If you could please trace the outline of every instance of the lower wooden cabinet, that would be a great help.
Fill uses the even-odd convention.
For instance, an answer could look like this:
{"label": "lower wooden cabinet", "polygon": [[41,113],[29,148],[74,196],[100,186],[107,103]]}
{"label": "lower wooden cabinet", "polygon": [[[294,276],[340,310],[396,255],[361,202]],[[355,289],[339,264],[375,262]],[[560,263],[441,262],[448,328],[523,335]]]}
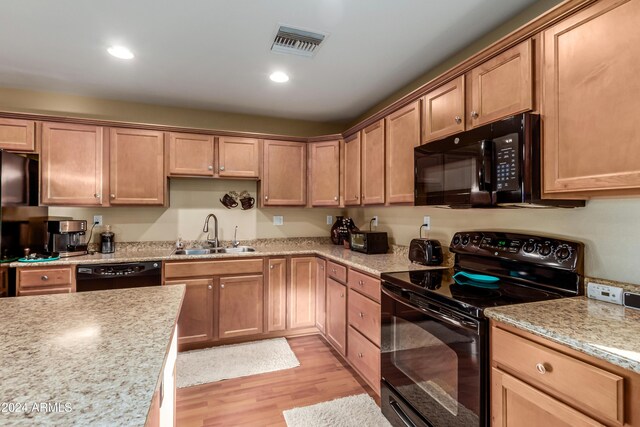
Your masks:
{"label": "lower wooden cabinet", "polygon": [[286,329],[287,299],[287,263],[285,258],[273,258],[268,260],[267,283],[267,300],[266,304],[267,308],[267,332],[281,331]]}
{"label": "lower wooden cabinet", "polygon": [[288,304],[289,329],[315,326],[316,322],[316,257],[303,257],[301,258],[291,258],[290,265],[290,280]]}
{"label": "lower wooden cabinet", "polygon": [[346,355],[347,339],[346,335],[347,319],[347,287],[328,277],[326,288],[326,338],[341,355]]}
{"label": "lower wooden cabinet", "polygon": [[41,295],[75,292],[75,266],[58,266],[54,267],[32,267],[18,268],[16,275],[16,296]]}
{"label": "lower wooden cabinet", "polygon": [[259,334],[263,332],[263,278],[261,274],[252,276],[223,276],[219,278],[218,335],[219,339],[241,336]]}
{"label": "lower wooden cabinet", "polygon": [[374,390],[380,396],[380,348],[371,342],[364,336],[351,326],[348,327],[348,351],[347,358],[351,365],[360,373],[363,378]]}
{"label": "lower wooden cabinet", "polygon": [[326,333],[326,278],[326,260],[317,257],[316,262],[316,326],[322,334]]}
{"label": "lower wooden cabinet", "polygon": [[186,288],[178,323],[178,344],[185,344],[203,342],[209,341],[213,339],[214,306],[213,278],[206,278],[204,279],[196,279],[173,281],[166,281],[165,285],[185,284]]}

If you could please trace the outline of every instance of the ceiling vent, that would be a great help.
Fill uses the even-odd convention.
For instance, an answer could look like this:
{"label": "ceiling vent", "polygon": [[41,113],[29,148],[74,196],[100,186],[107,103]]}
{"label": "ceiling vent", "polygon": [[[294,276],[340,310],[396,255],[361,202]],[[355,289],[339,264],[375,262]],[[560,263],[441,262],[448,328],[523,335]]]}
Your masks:
{"label": "ceiling vent", "polygon": [[290,54],[308,57],[313,57],[319,48],[320,45],[327,35],[285,26],[280,26],[272,45],[271,50],[279,53]]}

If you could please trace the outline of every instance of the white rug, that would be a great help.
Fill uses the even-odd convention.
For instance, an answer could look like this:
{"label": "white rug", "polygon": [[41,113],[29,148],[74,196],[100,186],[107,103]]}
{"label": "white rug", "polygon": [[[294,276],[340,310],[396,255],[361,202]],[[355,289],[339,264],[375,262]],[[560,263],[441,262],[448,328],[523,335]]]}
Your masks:
{"label": "white rug", "polygon": [[253,342],[221,346],[207,349],[190,351],[177,354],[177,387],[181,388],[223,380],[293,368],[301,365],[284,337]]}
{"label": "white rug", "polygon": [[320,403],[309,406],[291,409],[283,412],[288,427],[372,427],[376,426],[383,427],[391,427],[391,425],[382,414],[380,409],[369,395],[365,394],[361,394]]}

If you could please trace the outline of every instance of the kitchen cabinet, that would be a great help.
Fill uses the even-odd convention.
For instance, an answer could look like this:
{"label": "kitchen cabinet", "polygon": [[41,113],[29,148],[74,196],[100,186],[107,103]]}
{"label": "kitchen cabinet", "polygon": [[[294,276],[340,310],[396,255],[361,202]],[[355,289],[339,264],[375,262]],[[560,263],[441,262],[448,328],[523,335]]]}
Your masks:
{"label": "kitchen cabinet", "polygon": [[319,142],[309,144],[309,196],[311,206],[332,206],[336,207],[340,205],[340,140]]}
{"label": "kitchen cabinet", "polygon": [[414,203],[414,148],[420,145],[421,130],[420,123],[420,102],[416,101],[392,113],[385,118],[386,142],[386,204],[403,203]]}
{"label": "kitchen cabinet", "polygon": [[169,163],[169,176],[195,176],[214,177],[214,137],[209,135],[179,133],[171,132],[168,134],[169,144],[169,151],[168,155]]}
{"label": "kitchen cabinet", "polygon": [[174,281],[166,281],[165,285],[185,284],[186,288],[181,310],[178,321],[178,343],[179,345],[209,341],[213,339],[214,305],[213,278],[203,278],[201,279],[185,279]]}
{"label": "kitchen cabinet", "polygon": [[261,334],[263,330],[263,275],[252,275],[250,276],[223,276],[219,278],[219,295],[217,308],[218,312],[218,335],[220,339],[249,335]]}
{"label": "kitchen cabinet", "polygon": [[136,129],[110,128],[109,138],[110,164],[110,205],[148,205],[161,206],[165,205],[167,185],[164,169],[164,137],[162,132]]}
{"label": "kitchen cabinet", "polygon": [[299,258],[291,258],[290,263],[290,291],[288,301],[289,325],[289,329],[315,326],[316,322],[316,264],[315,257],[301,257]]}
{"label": "kitchen cabinet", "polygon": [[326,338],[341,355],[346,356],[347,340],[347,293],[346,286],[338,282],[331,278],[328,278],[326,288]]}
{"label": "kitchen cabinet", "polygon": [[361,204],[360,198],[361,192],[361,143],[360,132],[357,133],[344,140],[344,187],[343,194],[345,206],[353,206]]}
{"label": "kitchen cabinet", "polygon": [[263,152],[263,174],[260,186],[260,198],[263,206],[306,206],[306,183],[307,179],[306,170],[307,149],[306,144],[297,142],[265,140]]}
{"label": "kitchen cabinet", "polygon": [[324,335],[326,331],[325,323],[326,325],[326,260],[320,258],[316,258],[316,309],[315,307],[316,315],[316,326],[320,332]]}
{"label": "kitchen cabinet", "polygon": [[4,297],[8,296],[8,282],[7,278],[8,272],[8,267],[0,266],[0,297]]}
{"label": "kitchen cabinet", "polygon": [[43,295],[75,292],[76,285],[75,282],[75,266],[57,266],[55,267],[26,267],[16,269],[16,296]]}
{"label": "kitchen cabinet", "polygon": [[268,332],[281,331],[286,329],[287,298],[287,263],[285,258],[271,258],[267,260],[268,267],[267,278],[267,328]]}
{"label": "kitchen cabinet", "polygon": [[218,138],[218,176],[226,178],[259,178],[260,168],[260,140],[254,138],[234,137],[222,136]]}
{"label": "kitchen cabinet", "polygon": [[362,183],[362,192],[361,199],[363,205],[384,204],[385,200],[385,121],[381,120],[361,131],[361,139],[362,149],[361,153]]}
{"label": "kitchen cabinet", "polygon": [[533,106],[533,49],[532,40],[528,39],[472,69],[467,75],[467,100],[470,104],[468,109],[467,122],[471,128],[483,125],[511,115],[531,110]]}
{"label": "kitchen cabinet", "polygon": [[427,142],[439,139],[465,130],[465,80],[463,75],[453,80],[438,87],[425,95],[423,99],[424,112],[423,127],[423,141]]}
{"label": "kitchen cabinet", "polygon": [[27,120],[0,118],[0,149],[22,152],[33,152],[36,150],[35,133],[36,122],[31,120]]}
{"label": "kitchen cabinet", "polygon": [[103,206],[105,166],[105,149],[103,139],[104,131],[103,127],[63,123],[42,123],[41,163],[41,204],[46,205],[94,206]]}
{"label": "kitchen cabinet", "polygon": [[640,194],[640,175],[637,113],[640,108],[640,79],[640,61],[638,61],[637,48],[640,44],[640,2],[631,1],[602,0],[543,31],[542,74],[543,91],[541,109],[544,118],[543,135],[543,192],[547,197],[580,198],[585,194],[593,195]]}

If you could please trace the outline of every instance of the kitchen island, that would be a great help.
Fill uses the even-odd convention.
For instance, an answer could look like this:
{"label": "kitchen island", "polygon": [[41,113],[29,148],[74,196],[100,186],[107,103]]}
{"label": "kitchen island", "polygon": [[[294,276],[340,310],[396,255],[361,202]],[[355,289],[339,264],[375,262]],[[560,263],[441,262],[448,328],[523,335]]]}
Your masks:
{"label": "kitchen island", "polygon": [[[0,336],[0,425],[39,425],[144,426],[149,416],[152,425],[161,415],[157,396],[160,385],[166,382],[166,365],[173,362],[175,327],[186,287],[176,286],[142,288],[4,299],[0,300],[0,321],[2,325]],[[173,402],[168,397],[165,389],[164,401]]]}

